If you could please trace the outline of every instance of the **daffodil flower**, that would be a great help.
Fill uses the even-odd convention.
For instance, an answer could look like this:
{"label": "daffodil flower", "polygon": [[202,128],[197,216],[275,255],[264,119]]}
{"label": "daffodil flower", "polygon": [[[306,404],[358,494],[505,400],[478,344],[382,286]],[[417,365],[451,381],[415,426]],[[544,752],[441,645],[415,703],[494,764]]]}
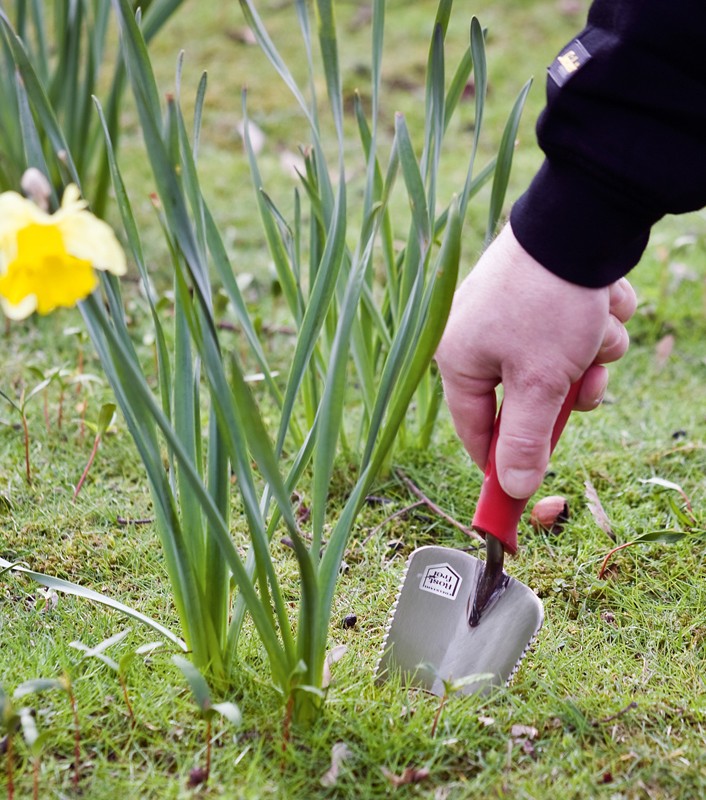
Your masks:
{"label": "daffodil flower", "polygon": [[0,193],[0,304],[5,314],[12,319],[24,319],[35,311],[43,315],[61,307],[70,307],[86,297],[96,288],[98,281],[95,270],[105,270],[121,276],[126,270],[125,255],[112,229],[88,211],[77,187],[72,184],[65,188],[60,208],[53,214],[46,213],[33,202],[12,191]]}

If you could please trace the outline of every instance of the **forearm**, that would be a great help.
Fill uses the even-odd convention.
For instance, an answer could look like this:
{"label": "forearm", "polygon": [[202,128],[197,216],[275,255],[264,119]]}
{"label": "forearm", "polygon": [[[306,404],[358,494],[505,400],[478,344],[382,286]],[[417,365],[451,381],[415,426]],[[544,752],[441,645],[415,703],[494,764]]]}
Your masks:
{"label": "forearm", "polygon": [[556,63],[547,80],[547,106],[538,123],[538,139],[547,159],[529,189],[513,207],[511,219],[516,238],[535,259],[558,276],[585,286],[607,286],[635,266],[647,243],[651,226],[665,213],[681,213],[706,205],[706,60],[702,59],[706,36],[706,4],[701,0],[596,0],[591,9],[587,26],[578,37],[578,68],[568,72]]}

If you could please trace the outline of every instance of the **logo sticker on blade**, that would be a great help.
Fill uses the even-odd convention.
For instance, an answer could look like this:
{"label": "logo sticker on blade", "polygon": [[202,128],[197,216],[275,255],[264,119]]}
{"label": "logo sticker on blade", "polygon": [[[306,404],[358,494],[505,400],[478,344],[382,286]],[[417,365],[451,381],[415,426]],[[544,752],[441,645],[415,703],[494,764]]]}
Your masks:
{"label": "logo sticker on blade", "polygon": [[452,600],[456,598],[463,578],[448,564],[429,565],[425,570],[420,583],[420,589]]}

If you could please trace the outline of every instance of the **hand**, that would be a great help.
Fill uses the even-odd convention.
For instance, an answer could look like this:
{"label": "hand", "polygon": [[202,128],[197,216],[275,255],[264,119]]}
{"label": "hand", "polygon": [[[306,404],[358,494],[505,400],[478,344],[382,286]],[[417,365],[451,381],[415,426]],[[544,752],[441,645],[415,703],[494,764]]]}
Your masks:
{"label": "hand", "polygon": [[496,413],[496,385],[504,384],[503,412],[496,450],[496,468],[502,488],[513,497],[528,498],[540,485],[549,460],[551,431],[570,384],[585,374],[575,409],[589,411],[600,404],[608,382],[607,369],[600,365],[617,360],[627,351],[629,340],[624,324],[636,309],[636,295],[625,278],[607,288],[595,289],[574,285],[546,270],[520,246],[508,223],[458,289],[436,357],[443,380],[446,399],[459,437],[475,462],[484,470]]}

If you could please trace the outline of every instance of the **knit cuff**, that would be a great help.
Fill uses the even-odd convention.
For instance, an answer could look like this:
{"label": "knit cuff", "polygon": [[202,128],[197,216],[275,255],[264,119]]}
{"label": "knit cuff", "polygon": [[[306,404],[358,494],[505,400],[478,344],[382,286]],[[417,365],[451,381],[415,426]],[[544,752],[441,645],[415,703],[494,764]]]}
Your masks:
{"label": "knit cuff", "polygon": [[529,254],[550,271],[572,283],[594,288],[609,285],[627,273],[638,263],[647,244],[651,227],[661,216],[651,214],[636,203],[632,204],[585,171],[568,162],[553,159],[545,161],[526,192],[513,206],[510,218],[512,229],[518,241]]}

